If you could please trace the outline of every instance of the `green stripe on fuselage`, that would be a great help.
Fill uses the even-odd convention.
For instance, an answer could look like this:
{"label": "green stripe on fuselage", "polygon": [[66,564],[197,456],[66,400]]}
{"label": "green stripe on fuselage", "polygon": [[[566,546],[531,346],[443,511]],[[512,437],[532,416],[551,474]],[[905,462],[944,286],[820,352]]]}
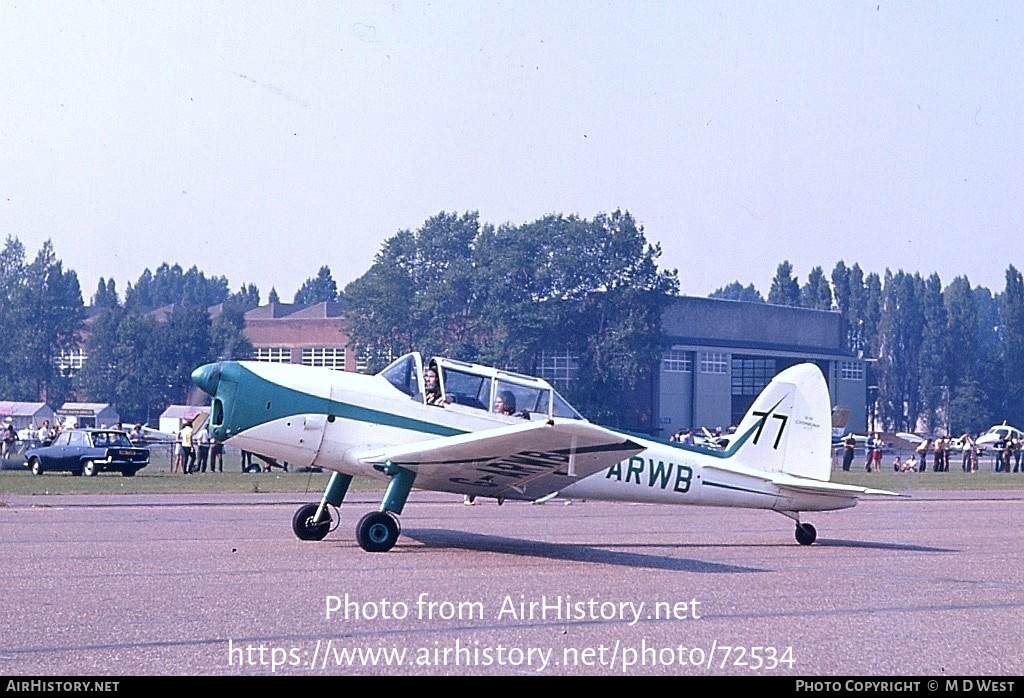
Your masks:
{"label": "green stripe on fuselage", "polygon": [[221,365],[221,380],[235,383],[237,387],[230,399],[231,404],[225,406],[225,424],[212,430],[214,438],[221,440],[240,434],[247,430],[275,420],[306,414],[321,414],[349,420],[394,427],[417,432],[442,436],[452,436],[466,433],[462,430],[424,420],[399,415],[313,395],[275,383],[234,362],[226,362]]}

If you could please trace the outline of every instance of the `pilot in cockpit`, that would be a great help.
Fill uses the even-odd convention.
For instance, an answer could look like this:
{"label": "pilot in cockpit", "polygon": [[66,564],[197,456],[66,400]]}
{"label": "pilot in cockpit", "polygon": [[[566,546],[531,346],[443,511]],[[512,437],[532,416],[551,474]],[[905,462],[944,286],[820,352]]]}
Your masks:
{"label": "pilot in cockpit", "polygon": [[437,369],[432,365],[424,371],[424,395],[422,396],[417,394],[413,399],[419,399],[422,397],[427,405],[444,406],[447,401],[441,390]]}

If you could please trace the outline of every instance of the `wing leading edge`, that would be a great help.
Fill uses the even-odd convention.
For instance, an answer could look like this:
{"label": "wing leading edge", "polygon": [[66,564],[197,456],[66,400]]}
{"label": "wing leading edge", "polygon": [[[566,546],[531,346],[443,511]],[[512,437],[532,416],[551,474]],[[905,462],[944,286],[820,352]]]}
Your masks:
{"label": "wing leading edge", "polygon": [[568,419],[556,419],[542,422],[535,421],[450,437],[419,442],[360,454],[359,461],[372,466],[389,463],[416,472],[416,488],[501,498],[533,500],[552,493],[642,451],[643,447],[622,434],[585,422]]}

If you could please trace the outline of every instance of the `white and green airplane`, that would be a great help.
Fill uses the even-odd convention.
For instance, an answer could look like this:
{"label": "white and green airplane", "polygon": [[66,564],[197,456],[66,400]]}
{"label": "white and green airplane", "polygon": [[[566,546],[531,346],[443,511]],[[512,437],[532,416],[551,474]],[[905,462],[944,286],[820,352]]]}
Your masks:
{"label": "white and green airplane", "polygon": [[321,540],[335,527],[337,512],[355,475],[389,481],[379,509],[363,516],[356,528],[357,543],[368,552],[390,551],[400,536],[399,517],[412,488],[507,500],[544,501],[553,497],[752,508],[776,511],[796,521],[796,541],[807,546],[817,538],[814,526],[800,520],[801,512],[852,508],[863,495],[895,493],[829,482],[831,467],[831,410],[825,379],[814,364],[799,364],[780,372],[757,398],[726,446],[714,449],[615,431],[587,422],[545,380],[439,357],[425,365],[419,352],[402,356],[375,376],[286,364],[224,361],[196,368],[191,380],[212,397],[209,432],[219,441],[296,465],[326,468],[334,472],[320,502],[303,505],[293,516],[293,532],[303,540]]}

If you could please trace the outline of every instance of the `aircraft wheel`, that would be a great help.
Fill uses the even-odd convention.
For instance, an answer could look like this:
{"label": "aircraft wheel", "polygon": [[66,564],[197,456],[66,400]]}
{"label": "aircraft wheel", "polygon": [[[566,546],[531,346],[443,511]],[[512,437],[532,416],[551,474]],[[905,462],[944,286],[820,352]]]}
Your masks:
{"label": "aircraft wheel", "polygon": [[91,477],[96,475],[98,471],[97,467],[94,461],[88,459],[83,466],[82,471],[85,476]]}
{"label": "aircraft wheel", "polygon": [[315,541],[321,540],[329,533],[332,521],[330,511],[325,507],[322,516],[323,521],[313,522],[320,504],[310,503],[299,508],[294,514],[292,523],[293,531],[300,540]]}
{"label": "aircraft wheel", "polygon": [[816,541],[816,530],[814,526],[808,523],[802,523],[797,525],[795,535],[797,542],[802,545],[810,545]]}
{"label": "aircraft wheel", "polygon": [[395,516],[388,512],[375,511],[367,514],[357,523],[356,536],[359,544],[366,552],[385,552],[391,549],[396,543],[401,531],[399,523]]}
{"label": "aircraft wheel", "polygon": [[38,458],[33,458],[30,463],[30,467],[32,474],[38,476],[43,474],[43,470],[41,462]]}

